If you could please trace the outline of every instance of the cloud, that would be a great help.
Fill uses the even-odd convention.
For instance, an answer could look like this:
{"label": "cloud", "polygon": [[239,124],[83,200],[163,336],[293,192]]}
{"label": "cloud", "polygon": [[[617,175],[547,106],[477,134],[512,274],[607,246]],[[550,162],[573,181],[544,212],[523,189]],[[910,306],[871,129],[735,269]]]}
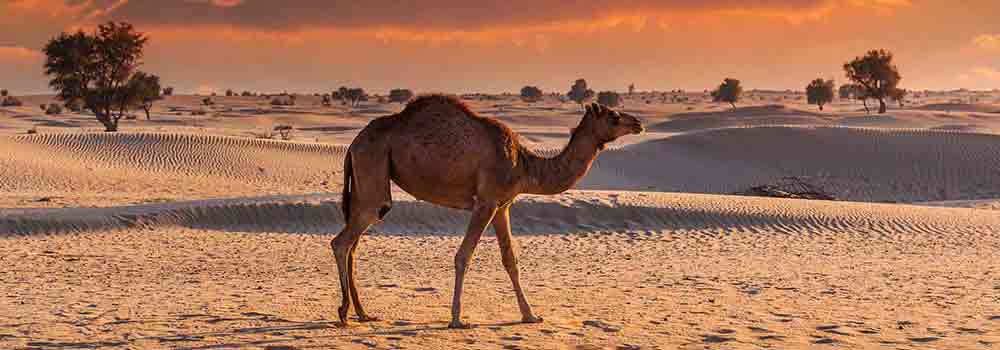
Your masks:
{"label": "cloud", "polygon": [[982,49],[989,50],[1000,50],[1000,34],[982,34],[973,39],[973,44],[978,47]]}
{"label": "cloud", "polygon": [[9,63],[39,63],[44,59],[44,55],[41,52],[21,47],[7,46],[0,46],[0,62]]}
{"label": "cloud", "polygon": [[981,67],[973,70],[974,73],[982,77],[988,78],[988,79],[996,81],[1000,81],[1000,71],[992,68],[985,67]]}
{"label": "cloud", "polygon": [[436,0],[414,1],[382,0],[353,1],[335,0],[300,0],[293,3],[275,0],[173,0],[169,1],[130,1],[117,7],[106,16],[153,25],[222,25],[263,30],[288,31],[333,28],[340,30],[358,30],[391,29],[398,31],[465,32],[494,31],[516,27],[550,27],[564,23],[601,22],[612,18],[635,17],[687,16],[701,14],[775,17],[791,20],[820,17],[836,6],[896,7],[910,4],[905,0],[708,0],[700,1],[676,0],[587,0],[568,3],[562,0],[520,0],[476,2],[474,6],[467,0]]}

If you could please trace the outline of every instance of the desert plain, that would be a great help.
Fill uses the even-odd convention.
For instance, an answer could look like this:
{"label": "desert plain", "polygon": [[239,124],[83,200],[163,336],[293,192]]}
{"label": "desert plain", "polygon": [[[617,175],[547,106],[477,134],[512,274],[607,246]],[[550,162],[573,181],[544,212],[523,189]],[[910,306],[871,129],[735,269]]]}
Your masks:
{"label": "desert plain", "polygon": [[[404,105],[375,100],[355,106],[323,106],[318,96],[300,95],[295,106],[273,106],[263,97],[213,97],[215,105],[202,106],[203,96],[170,96],[156,104],[150,115],[122,121],[121,132],[107,134],[91,114],[46,115],[38,105],[53,102],[53,96],[21,96],[24,107],[0,107],[0,349],[329,349],[869,349],[987,349],[1000,347],[1000,93],[958,91],[920,94],[885,114],[868,114],[857,101],[837,101],[821,112],[806,104],[802,93],[752,91],[736,109],[713,103],[705,93],[639,93],[625,98],[623,110],[644,120],[646,134],[621,138],[600,155],[587,177],[573,190],[557,196],[523,196],[511,211],[524,288],[543,324],[523,324],[495,240],[489,232],[476,253],[465,287],[465,318],[477,326],[469,330],[447,330],[454,272],[453,259],[469,214],[421,202],[396,188],[392,212],[364,237],[359,248],[358,281],[365,308],[380,321],[338,326],[336,312],[341,297],[330,241],[344,224],[339,208],[344,154],[353,137],[373,118],[398,112]],[[529,104],[512,95],[469,95],[464,99],[476,113],[500,120],[520,134],[522,143],[545,155],[556,155],[583,114],[580,105],[551,97]],[[823,189],[837,201],[733,195],[752,187],[791,179]],[[276,125],[293,127],[287,141],[272,132]]]}

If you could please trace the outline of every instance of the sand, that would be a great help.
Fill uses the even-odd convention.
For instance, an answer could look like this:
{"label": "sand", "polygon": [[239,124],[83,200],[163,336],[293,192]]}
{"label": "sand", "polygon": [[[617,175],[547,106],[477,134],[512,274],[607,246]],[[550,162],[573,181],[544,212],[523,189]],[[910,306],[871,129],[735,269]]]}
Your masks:
{"label": "sand", "polygon": [[[1000,343],[1000,214],[1000,116],[995,105],[960,105],[943,96],[880,116],[865,115],[855,103],[836,103],[821,114],[792,96],[765,94],[750,97],[753,105],[734,110],[698,101],[704,97],[691,93],[691,103],[665,104],[647,96],[630,97],[627,110],[642,117],[651,132],[612,143],[577,189],[558,196],[524,196],[511,211],[520,254],[522,282],[543,324],[523,325],[492,234],[483,239],[467,280],[464,315],[477,329],[446,330],[453,276],[452,259],[469,214],[421,202],[396,189],[393,210],[361,243],[358,282],[366,308],[382,321],[341,328],[335,323],[340,296],[329,242],[342,226],[339,197],[343,155],[353,135],[371,118],[398,110],[399,104],[368,103],[358,108],[318,106],[311,96],[301,98],[300,106],[274,110],[262,99],[219,97],[207,116],[190,116],[201,97],[176,95],[158,104],[152,120],[128,120],[120,133],[102,133],[90,115],[43,116],[36,106],[52,97],[25,97],[27,107],[0,109],[0,284],[0,348],[233,348],[282,349],[331,348],[533,349],[988,348]],[[579,118],[579,106],[551,101],[530,105],[504,99],[473,102],[473,108],[510,124],[529,146],[544,154],[556,153]],[[727,194],[788,176],[804,177],[835,194],[841,201],[814,201],[734,196]],[[259,138],[277,123],[297,127],[291,141]]]}

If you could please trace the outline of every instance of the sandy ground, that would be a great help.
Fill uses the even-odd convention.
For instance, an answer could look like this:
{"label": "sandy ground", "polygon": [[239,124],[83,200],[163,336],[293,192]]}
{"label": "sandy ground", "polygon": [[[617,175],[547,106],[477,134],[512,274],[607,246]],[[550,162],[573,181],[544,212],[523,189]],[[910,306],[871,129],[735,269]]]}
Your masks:
{"label": "sandy ground", "polygon": [[[469,214],[420,202],[397,190],[393,212],[361,243],[359,285],[367,309],[383,320],[339,329],[334,322],[339,293],[329,242],[342,225],[338,202],[345,145],[369,119],[401,109],[398,104],[367,103],[358,108],[322,107],[308,95],[295,107],[275,109],[262,99],[217,97],[215,107],[198,107],[199,96],[174,96],[158,104],[151,120],[127,120],[118,134],[101,133],[91,115],[44,116],[36,106],[52,97],[25,97],[26,107],[0,109],[0,318],[0,349],[132,348],[247,348],[266,349],[347,348],[620,349],[899,348],[986,349],[1000,345],[1000,182],[1000,106],[956,103],[956,96],[936,95],[881,116],[866,115],[855,102],[836,103],[821,114],[803,103],[800,95],[751,94],[748,105],[732,111],[691,93],[687,103],[666,103],[645,94],[628,99],[626,110],[643,118],[650,132],[613,143],[574,192],[552,197],[525,196],[511,211],[520,253],[522,280],[544,324],[523,326],[493,236],[483,239],[467,282],[465,316],[479,327],[462,331],[446,330],[453,277],[452,259]],[[579,106],[550,101],[533,105],[505,98],[472,102],[473,109],[509,123],[529,145],[545,155],[557,152],[580,117]],[[724,195],[788,176],[807,178],[846,201],[804,201]],[[277,123],[296,127],[293,141],[261,139]],[[195,109],[207,109],[206,116],[190,116]]]}

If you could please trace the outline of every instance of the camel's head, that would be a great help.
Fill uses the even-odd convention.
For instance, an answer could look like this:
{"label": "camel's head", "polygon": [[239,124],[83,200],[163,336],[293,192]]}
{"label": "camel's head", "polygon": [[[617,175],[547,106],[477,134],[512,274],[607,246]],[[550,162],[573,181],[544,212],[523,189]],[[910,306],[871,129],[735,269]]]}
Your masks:
{"label": "camel's head", "polygon": [[611,142],[623,136],[631,134],[639,134],[643,132],[644,128],[641,122],[635,117],[626,113],[614,110],[604,105],[594,103],[586,107],[586,113],[584,117],[585,124],[589,124],[596,137],[603,143]]}

